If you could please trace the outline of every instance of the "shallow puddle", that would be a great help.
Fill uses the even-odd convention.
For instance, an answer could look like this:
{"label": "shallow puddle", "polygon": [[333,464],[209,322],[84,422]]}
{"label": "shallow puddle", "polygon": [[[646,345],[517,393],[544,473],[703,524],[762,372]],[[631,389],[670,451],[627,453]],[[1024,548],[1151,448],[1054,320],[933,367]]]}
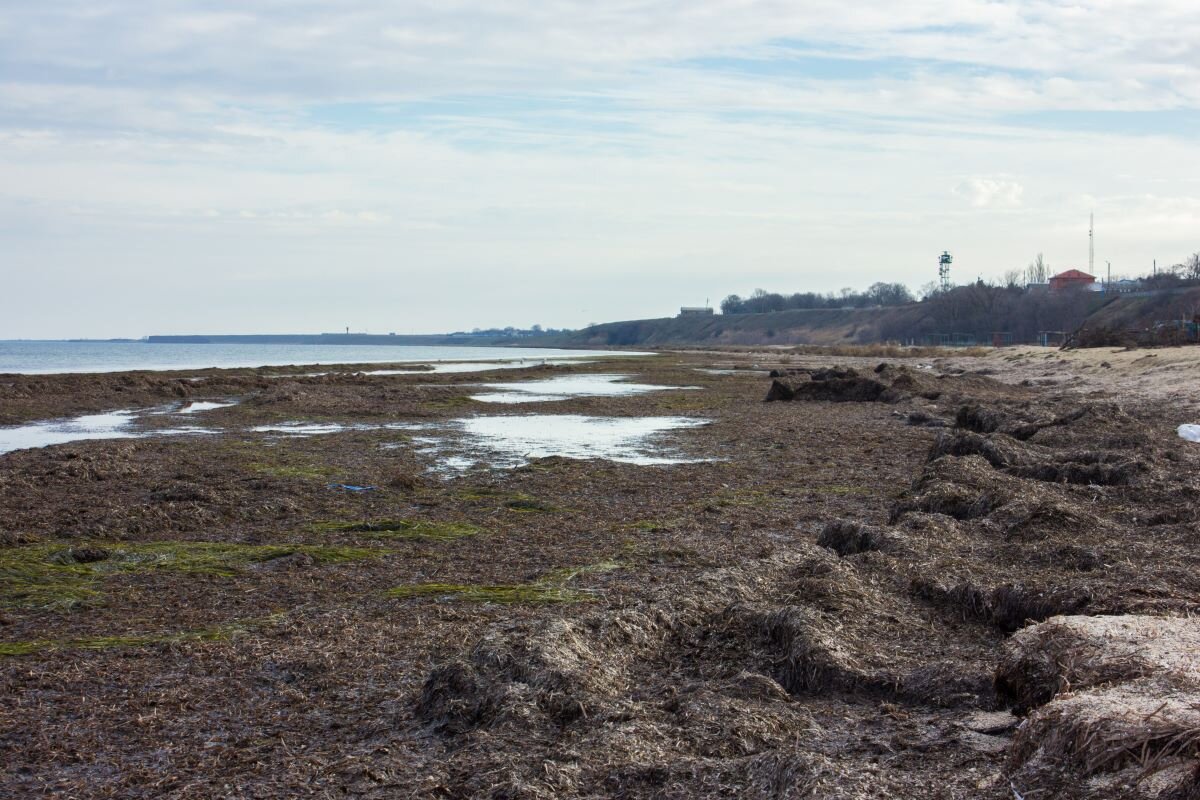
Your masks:
{"label": "shallow puddle", "polygon": [[484,402],[511,404],[562,400],[574,397],[626,396],[658,391],[695,389],[699,387],[673,386],[631,383],[626,380],[629,376],[616,374],[596,374],[590,375],[564,376],[540,380],[485,384],[483,388],[495,391],[471,396],[471,399]]}
{"label": "shallow puddle", "polygon": [[616,462],[643,465],[661,465],[701,462],[709,459],[690,458],[661,440],[661,434],[671,431],[702,426],[709,421],[683,417],[654,417],[624,418],[575,415],[503,415],[466,418],[450,423],[461,435],[447,438],[429,436],[414,438],[413,442],[426,446],[417,452],[436,455],[441,469],[457,471],[479,464],[502,468],[520,466],[532,459],[556,456],[579,459],[602,459]]}
{"label": "shallow puddle", "polygon": [[[124,410],[60,420],[53,420],[12,427],[0,427],[0,454],[20,449],[37,448],[83,440],[135,438],[196,434],[215,434],[223,432],[223,428],[186,425],[159,428],[138,426],[139,418],[197,413],[232,406],[233,402],[197,401],[178,409]],[[295,437],[329,434],[352,430],[420,430],[426,426],[415,423],[358,424],[346,425],[341,423],[291,421],[252,427],[250,431],[278,436]]]}
{"label": "shallow puddle", "polygon": [[196,401],[188,404],[181,408],[175,413],[184,414],[189,414],[229,407],[236,405],[236,401],[227,401],[223,402],[209,401]]}
{"label": "shallow puddle", "polygon": [[134,427],[138,414],[130,409],[99,414],[84,415],[68,419],[47,421],[12,427],[0,427],[0,454],[22,449],[38,448],[77,441],[213,433],[207,429],[189,426],[185,427],[145,430]]}
{"label": "shallow puddle", "polygon": [[250,428],[252,432],[294,436],[306,436],[336,433],[352,429],[353,426],[347,426],[336,423],[316,423],[287,422],[275,424],[255,426]]}
{"label": "shallow puddle", "polygon": [[382,430],[416,430],[423,429],[423,425],[415,423],[398,423],[372,424],[360,423],[348,425],[337,423],[309,423],[297,421],[292,421],[251,427],[249,430],[253,432],[295,437],[332,434],[347,431]]}

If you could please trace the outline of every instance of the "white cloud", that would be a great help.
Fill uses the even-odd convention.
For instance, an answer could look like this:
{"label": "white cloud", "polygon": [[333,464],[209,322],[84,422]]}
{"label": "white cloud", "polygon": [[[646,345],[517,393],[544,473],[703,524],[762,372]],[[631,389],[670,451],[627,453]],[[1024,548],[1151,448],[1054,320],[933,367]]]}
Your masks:
{"label": "white cloud", "polygon": [[1020,207],[1024,188],[1020,183],[1008,179],[975,177],[963,181],[955,187],[955,193],[969,202],[973,208],[1011,209]]}

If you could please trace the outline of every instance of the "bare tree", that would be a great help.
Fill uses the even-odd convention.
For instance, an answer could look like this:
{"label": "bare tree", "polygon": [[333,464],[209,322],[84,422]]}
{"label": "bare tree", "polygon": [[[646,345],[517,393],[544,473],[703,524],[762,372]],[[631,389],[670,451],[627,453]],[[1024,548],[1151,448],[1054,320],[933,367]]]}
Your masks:
{"label": "bare tree", "polygon": [[1027,283],[1034,284],[1044,283],[1048,282],[1050,270],[1049,264],[1045,261],[1043,254],[1039,252],[1034,260],[1027,269]]}
{"label": "bare tree", "polygon": [[1006,271],[1005,272],[1003,278],[1005,286],[1009,288],[1019,288],[1021,285],[1022,271],[1017,269],[1011,269]]}
{"label": "bare tree", "polygon": [[892,306],[901,305],[913,302],[913,298],[907,287],[900,283],[877,282],[869,287],[864,294],[876,305],[885,306]]}
{"label": "bare tree", "polygon": [[1183,262],[1183,278],[1194,280],[1200,280],[1200,252],[1195,252]]}

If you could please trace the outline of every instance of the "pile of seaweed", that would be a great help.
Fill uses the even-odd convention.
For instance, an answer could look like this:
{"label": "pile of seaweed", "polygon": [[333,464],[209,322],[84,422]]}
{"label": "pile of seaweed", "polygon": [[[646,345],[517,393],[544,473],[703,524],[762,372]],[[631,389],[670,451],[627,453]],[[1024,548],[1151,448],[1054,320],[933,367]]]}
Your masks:
{"label": "pile of seaweed", "polygon": [[995,390],[994,382],[982,380],[977,376],[948,373],[935,373],[930,370],[883,362],[868,372],[845,366],[776,369],[771,371],[772,382],[764,401],[829,402],[876,402],[893,404],[912,399],[959,401],[970,393],[982,389],[986,392]]}
{"label": "pile of seaweed", "polygon": [[[1103,654],[1121,624],[1135,626],[1141,638],[1200,606],[1200,581],[1170,563],[1188,550],[1187,514],[1161,512],[1198,495],[1191,479],[1174,468],[1175,445],[1157,445],[1152,426],[1120,405],[1023,396],[975,377],[935,376],[883,364],[871,374],[837,367],[776,374],[768,399],[907,404],[928,418],[944,419],[911,486],[899,493],[886,520],[832,518],[810,529],[811,540],[701,574],[685,588],[666,586],[659,597],[620,608],[495,627],[461,655],[432,669],[416,702],[417,719],[445,746],[444,788],[449,794],[521,797],[585,796],[590,785],[627,797],[736,792],[748,797],[876,796],[914,791],[914,772],[873,770],[882,742],[868,734],[832,754],[822,715],[861,716],[865,732],[883,712],[921,720],[922,741],[904,743],[905,758],[929,750],[950,761],[993,760],[1002,770],[980,784],[979,796],[1123,796],[1149,796],[1166,785],[1176,798],[1198,796],[1194,684],[1174,673],[1137,682],[1151,667],[1131,657],[1132,644],[1111,657]],[[1063,643],[1072,624],[1091,637],[1094,664]],[[1192,633],[1163,641],[1162,661],[1179,662]],[[1070,692],[1095,686],[1104,697],[1086,702]],[[1154,722],[1153,691],[1165,698]]]}

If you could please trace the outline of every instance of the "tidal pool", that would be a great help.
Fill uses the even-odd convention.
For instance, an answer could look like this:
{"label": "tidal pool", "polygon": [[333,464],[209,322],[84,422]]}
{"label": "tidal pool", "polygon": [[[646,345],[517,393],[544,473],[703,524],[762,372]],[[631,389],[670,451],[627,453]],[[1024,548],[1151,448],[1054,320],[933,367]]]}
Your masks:
{"label": "tidal pool", "polygon": [[83,415],[67,419],[46,421],[11,427],[0,427],[0,454],[20,449],[37,448],[77,441],[211,433],[211,430],[191,426],[145,430],[134,427],[139,413],[130,409],[98,414]]}
{"label": "tidal pool", "polygon": [[376,424],[358,423],[349,425],[338,423],[318,423],[295,421],[277,423],[256,426],[249,428],[252,432],[294,437],[298,437],[331,434],[354,430],[358,431],[367,430],[416,430],[423,429],[423,425],[415,423],[396,423]]}
{"label": "tidal pool", "polygon": [[499,468],[517,467],[535,458],[555,456],[579,459],[599,459],[639,465],[662,465],[701,462],[709,459],[689,457],[661,439],[663,433],[706,425],[709,421],[683,417],[601,417],[578,415],[535,415],[472,416],[449,423],[456,435],[417,437],[412,441],[425,446],[417,452],[435,455],[442,470],[459,471],[480,463]]}
{"label": "tidal pool", "polygon": [[229,407],[236,405],[236,401],[226,401],[222,402],[212,401],[196,401],[188,404],[181,408],[175,413],[184,414],[189,414]]}
{"label": "tidal pool", "polygon": [[249,428],[253,432],[292,436],[307,436],[336,433],[351,429],[354,426],[348,426],[337,423],[319,423],[286,422],[274,424],[256,426]]}
{"label": "tidal pool", "polygon": [[561,400],[573,397],[611,396],[627,396],[658,391],[695,389],[700,387],[655,385],[627,382],[628,375],[612,374],[562,376],[539,380],[484,384],[483,388],[495,391],[470,396],[474,400],[485,402],[511,404]]}

